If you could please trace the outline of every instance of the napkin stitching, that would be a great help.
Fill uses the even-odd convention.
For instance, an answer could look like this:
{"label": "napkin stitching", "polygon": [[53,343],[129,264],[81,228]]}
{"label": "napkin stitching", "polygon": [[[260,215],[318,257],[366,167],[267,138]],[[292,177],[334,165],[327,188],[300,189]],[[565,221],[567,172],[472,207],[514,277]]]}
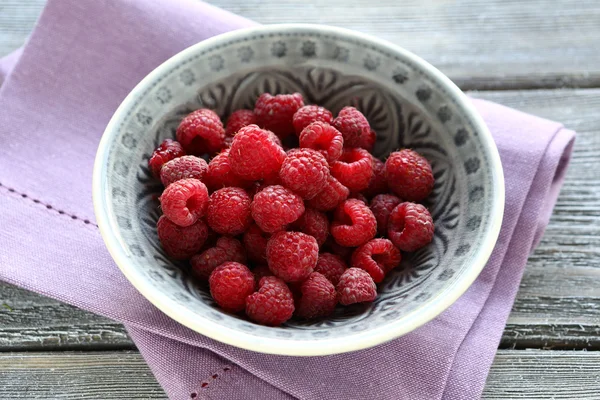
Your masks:
{"label": "napkin stitching", "polygon": [[[205,390],[209,388],[210,382],[214,381],[219,378],[219,373],[215,372],[208,377],[200,381],[200,383],[198,389],[190,394],[190,398],[193,399],[197,399],[199,394],[200,396],[200,392]],[[231,372],[232,368],[229,364],[223,366],[223,367],[219,370],[225,372],[223,373],[227,373]]]}

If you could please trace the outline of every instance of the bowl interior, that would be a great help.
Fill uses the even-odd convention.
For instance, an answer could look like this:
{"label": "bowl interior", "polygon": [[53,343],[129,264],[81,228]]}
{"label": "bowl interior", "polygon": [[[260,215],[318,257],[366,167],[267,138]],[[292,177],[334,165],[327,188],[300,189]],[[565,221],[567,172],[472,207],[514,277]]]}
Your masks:
{"label": "bowl interior", "polygon": [[[100,147],[96,168],[95,199],[99,223],[109,249],[131,282],[159,308],[183,324],[218,340],[253,350],[286,354],[324,354],[367,347],[409,331],[438,314],[466,289],[486,262],[497,235],[498,222],[499,181],[497,155],[487,131],[466,105],[464,98],[440,74],[409,54],[382,42],[338,29],[308,26],[254,28],[209,40],[186,50],[165,63],[141,82],[120,107],[107,129]],[[199,284],[187,275],[187,265],[174,263],[164,253],[159,245],[155,227],[160,213],[158,198],[162,187],[149,173],[147,161],[154,148],[165,138],[174,138],[176,128],[183,117],[193,110],[204,107],[214,109],[224,118],[236,108],[252,108],[256,97],[263,92],[278,93],[301,92],[308,102],[325,106],[335,113],[346,105],[356,106],[366,115],[379,137],[374,152],[382,158],[397,148],[410,147],[425,155],[432,164],[436,180],[434,190],[427,203],[436,224],[435,237],[429,246],[412,254],[405,254],[401,267],[391,272],[379,288],[380,294],[374,303],[337,309],[333,317],[309,322],[291,321],[279,328],[265,327],[223,312],[215,306],[205,285]]]}

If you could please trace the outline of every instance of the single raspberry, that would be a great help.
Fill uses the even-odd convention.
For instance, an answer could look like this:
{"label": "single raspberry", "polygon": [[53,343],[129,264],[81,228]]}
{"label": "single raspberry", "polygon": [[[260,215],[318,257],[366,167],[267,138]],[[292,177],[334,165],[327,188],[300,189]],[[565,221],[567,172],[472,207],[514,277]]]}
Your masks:
{"label": "single raspberry", "polygon": [[319,211],[327,211],[332,210],[338,206],[342,201],[346,200],[349,195],[349,190],[336,179],[332,176],[329,176],[328,181],[321,192],[317,194],[314,198],[307,201],[307,205]]}
{"label": "single raspberry", "polygon": [[309,319],[328,316],[333,313],[337,302],[337,294],[335,286],[324,276],[317,272],[313,272],[309,276],[300,286],[301,296],[297,303],[296,314],[301,318]]}
{"label": "single raspberry", "polygon": [[235,175],[231,169],[229,158],[230,149],[226,149],[217,155],[209,162],[207,171],[204,177],[204,181],[209,189],[213,191],[224,187],[228,187],[232,186],[246,188],[252,186],[253,181],[248,181]]}
{"label": "single raspberry", "polygon": [[235,262],[226,262],[216,267],[210,276],[209,283],[210,293],[217,304],[225,310],[234,313],[244,310],[246,303],[246,298],[254,292],[255,285],[254,276],[250,270],[245,265]]}
{"label": "single raspberry", "polygon": [[176,224],[184,227],[194,224],[197,220],[205,215],[208,204],[208,192],[206,187],[199,179],[189,178],[177,181],[168,186],[163,192],[160,198],[161,205],[164,215]]}
{"label": "single raspberry", "polygon": [[252,271],[255,277],[255,280],[257,284],[256,286],[258,287],[258,284],[263,277],[268,276],[273,276],[273,275],[269,268],[267,264],[261,264],[253,269]]}
{"label": "single raspberry", "polygon": [[310,124],[318,121],[324,123],[328,125],[332,123],[333,119],[333,115],[330,111],[323,107],[315,105],[306,105],[297,110],[293,117],[293,124],[295,131],[296,135],[300,136],[301,132]]}
{"label": "single raspberry", "polygon": [[348,198],[356,199],[359,200],[368,205],[369,203],[368,199],[361,193],[357,193],[355,192],[356,193],[351,193]]}
{"label": "single raspberry", "polygon": [[379,194],[383,194],[389,192],[388,186],[385,174],[385,163],[378,159],[373,156],[372,161],[373,174],[370,180],[368,187],[362,192],[366,197],[371,198]]}
{"label": "single raspberry", "polygon": [[316,196],[323,188],[327,182],[329,175],[329,166],[324,156],[315,150],[309,149],[293,149],[288,152],[279,172],[279,176],[284,186],[293,191],[305,199],[310,199]]}
{"label": "single raspberry", "polygon": [[359,192],[367,188],[373,174],[372,155],[365,150],[358,148],[346,149],[337,161],[331,164],[331,174],[342,184],[348,188],[351,192]]}
{"label": "single raspberry", "polygon": [[354,247],[349,247],[343,246],[337,243],[334,238],[330,235],[327,240],[323,247],[324,250],[329,252],[335,255],[340,257],[345,263],[349,262],[352,254],[355,249]]}
{"label": "single raspberry", "polygon": [[375,131],[371,129],[370,130],[368,134],[364,134],[364,131],[362,136],[358,147],[362,148],[368,151],[368,152],[372,152],[376,142],[377,136]]}
{"label": "single raspberry", "polygon": [[262,231],[269,233],[273,233],[277,231],[285,229],[287,225],[295,221],[304,213],[305,209],[304,204],[300,196],[297,195],[288,189],[278,185],[273,185],[263,189],[255,195],[251,205],[251,210],[252,216]]}
{"label": "single raspberry", "polygon": [[154,177],[159,178],[161,169],[164,164],[171,160],[185,155],[183,148],[180,143],[171,139],[165,139],[154,151],[151,156],[148,162],[148,165]]}
{"label": "single raspberry", "polygon": [[163,215],[159,219],[157,223],[157,231],[159,240],[167,255],[172,258],[179,260],[188,259],[198,252],[206,242],[208,235],[208,227],[202,220],[198,220],[192,225],[185,227],[178,226]]}
{"label": "single raspberry", "polygon": [[248,180],[259,180],[277,175],[284,160],[286,155],[282,148],[273,141],[269,132],[260,128],[256,125],[249,125],[240,129],[234,137],[229,154],[229,159],[232,171],[241,178]]}
{"label": "single raspberry", "polygon": [[329,220],[325,214],[314,209],[306,208],[304,213],[297,221],[292,224],[293,229],[312,236],[316,239],[319,246],[323,245],[329,235]]}
{"label": "single raspberry", "polygon": [[364,302],[370,302],[376,299],[377,293],[376,284],[368,273],[362,269],[358,268],[348,268],[342,275],[336,287],[338,295],[339,301],[342,305],[347,305]]}
{"label": "single raspberry", "polygon": [[370,207],[376,219],[377,223],[377,228],[378,234],[382,236],[386,235],[388,227],[388,222],[389,216],[392,211],[396,206],[402,202],[402,200],[395,196],[390,194],[381,194],[376,196],[371,200]]}
{"label": "single raspberry", "polygon": [[363,142],[363,137],[369,137],[371,129],[368,121],[364,115],[360,111],[353,107],[344,107],[338,114],[338,115],[333,122],[333,126],[340,131],[343,137],[345,147],[359,147]]}
{"label": "single raspberry", "polygon": [[300,232],[278,232],[273,235],[268,242],[266,251],[268,264],[271,271],[277,276],[287,282],[296,282],[306,279],[317,263],[319,248],[315,238]]}
{"label": "single raspberry", "polygon": [[211,154],[219,151],[224,147],[225,131],[222,123],[219,117],[214,111],[207,109],[200,109],[191,113],[184,118],[176,130],[176,137],[188,154],[201,155],[206,153]]}
{"label": "single raspberry", "polygon": [[295,309],[293,296],[290,290],[284,281],[274,276],[267,276],[260,279],[259,284],[259,290],[250,295],[246,299],[246,313],[250,319],[261,324],[271,326],[277,326],[282,324],[291,318]]}
{"label": "single raspberry", "polygon": [[331,253],[320,253],[317,263],[314,269],[314,271],[319,273],[325,276],[333,285],[337,285],[340,277],[347,268],[347,266],[343,259],[339,256]]}
{"label": "single raspberry", "polygon": [[230,237],[222,236],[217,241],[216,245],[207,249],[201,253],[193,256],[190,261],[194,275],[201,279],[206,280],[209,278],[213,270],[220,265],[226,262],[231,261],[237,262],[242,264],[246,264],[246,255],[243,247],[239,240]]}
{"label": "single raspberry", "polygon": [[401,250],[411,252],[423,247],[432,241],[434,234],[434,223],[430,213],[423,205],[409,202],[404,202],[395,207],[389,216],[388,225],[388,238]]}
{"label": "single raspberry", "polygon": [[337,160],[342,155],[344,142],[342,135],[337,129],[327,123],[318,121],[312,123],[304,128],[300,134],[299,139],[299,146],[302,148],[310,148],[318,151],[325,156],[328,163],[332,163]]}
{"label": "single raspberry", "polygon": [[252,222],[251,211],[250,207],[252,202],[250,197],[245,190],[235,187],[227,187],[218,190],[211,194],[208,204],[207,215],[207,221],[209,226],[216,232],[221,234],[236,235],[243,233],[249,227]]}
{"label": "single raspberry", "polygon": [[273,132],[281,138],[283,138],[294,132],[293,117],[297,110],[304,106],[303,98],[300,93],[288,94],[282,94],[274,96],[268,93],[264,93],[256,100],[254,111],[258,125]]}
{"label": "single raspberry", "polygon": [[381,282],[389,271],[398,266],[401,260],[401,254],[397,247],[388,239],[373,239],[356,249],[352,255],[351,266],[355,268],[360,268],[368,272],[376,283]]}
{"label": "single raspberry", "polygon": [[424,200],[432,191],[434,183],[434,178],[431,166],[427,160],[421,154],[409,149],[403,149],[403,150],[391,153],[386,162],[386,177],[389,187],[396,195],[405,200],[417,202]]}
{"label": "single raspberry", "polygon": [[196,156],[183,156],[174,159],[164,164],[160,173],[160,177],[162,182],[165,187],[176,181],[187,178],[194,178],[202,180],[208,168],[206,161]]}
{"label": "single raspberry", "polygon": [[262,231],[256,224],[252,224],[245,232],[243,238],[243,243],[247,253],[249,259],[256,262],[266,263],[266,248],[268,240],[270,237],[270,235]]}
{"label": "single raspberry", "polygon": [[335,211],[334,218],[331,224],[331,233],[336,242],[343,246],[350,247],[360,246],[374,237],[376,233],[377,225],[376,220],[372,212],[366,204],[359,200],[353,199],[348,199],[338,206]]}
{"label": "single raspberry", "polygon": [[229,117],[227,121],[225,132],[227,136],[231,137],[235,135],[242,127],[253,124],[256,124],[256,118],[252,110],[240,109],[233,112]]}

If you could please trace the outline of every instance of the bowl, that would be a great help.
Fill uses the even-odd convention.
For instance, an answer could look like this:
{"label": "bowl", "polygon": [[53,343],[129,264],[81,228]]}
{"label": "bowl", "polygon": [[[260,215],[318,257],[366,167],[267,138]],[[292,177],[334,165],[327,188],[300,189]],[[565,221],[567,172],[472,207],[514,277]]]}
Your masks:
{"label": "bowl", "polygon": [[[254,27],[220,35],[185,49],[156,68],[135,87],[118,108],[105,130],[98,149],[94,170],[93,197],[97,221],[108,250],[128,280],[153,304],[173,319],[199,333],[228,344],[257,352],[301,356],[333,354],[367,348],[406,334],[437,316],[452,304],[474,281],[486,263],[498,237],[503,214],[504,197],[503,174],[498,152],[488,129],[467,98],[446,76],[419,57],[391,43],[353,31],[320,25],[287,24]],[[176,127],[185,115],[198,108],[212,108],[224,118],[236,108],[252,108],[256,97],[263,92],[280,93],[301,92],[308,102],[325,106],[335,113],[346,105],[354,105],[366,115],[379,137],[373,153],[381,158],[397,148],[410,147],[425,155],[431,162],[436,180],[434,190],[427,203],[436,224],[434,242],[421,250],[405,255],[401,266],[391,272],[379,286],[379,295],[373,303],[338,308],[332,317],[308,322],[292,320],[280,327],[265,327],[220,310],[212,300],[206,286],[197,283],[187,274],[185,266],[171,261],[160,248],[155,227],[160,211],[157,199],[162,187],[150,174],[146,164],[154,148],[165,138],[174,138]]]}

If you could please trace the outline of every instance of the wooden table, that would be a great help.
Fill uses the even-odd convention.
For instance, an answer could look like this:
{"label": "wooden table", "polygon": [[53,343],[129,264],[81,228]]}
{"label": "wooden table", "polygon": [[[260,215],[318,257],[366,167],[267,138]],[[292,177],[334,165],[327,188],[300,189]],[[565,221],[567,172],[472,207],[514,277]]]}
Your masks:
{"label": "wooden table", "polygon": [[[484,392],[484,399],[600,399],[600,212],[600,0],[530,0],[404,0],[330,0],[326,2],[303,0],[213,0],[214,4],[262,23],[291,22],[315,22],[347,27],[373,34],[401,45],[419,54],[439,68],[470,94],[564,123],[578,132],[576,147],[566,182],[543,240],[529,260],[522,283]],[[0,399],[164,399],[165,395],[120,324],[0,282]],[[23,44],[43,6],[45,0],[0,0],[0,57]]]}

